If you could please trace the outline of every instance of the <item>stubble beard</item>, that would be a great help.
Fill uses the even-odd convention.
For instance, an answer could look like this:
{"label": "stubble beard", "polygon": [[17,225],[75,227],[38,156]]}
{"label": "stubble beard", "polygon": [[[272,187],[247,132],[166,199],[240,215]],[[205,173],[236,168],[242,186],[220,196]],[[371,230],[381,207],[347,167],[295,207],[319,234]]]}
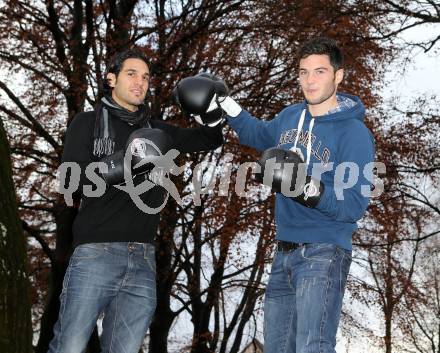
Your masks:
{"label": "stubble beard", "polygon": [[334,85],[332,90],[330,93],[320,97],[315,100],[311,100],[307,99],[306,100],[309,105],[318,105],[323,103],[330,99],[332,97],[336,90],[336,85]]}

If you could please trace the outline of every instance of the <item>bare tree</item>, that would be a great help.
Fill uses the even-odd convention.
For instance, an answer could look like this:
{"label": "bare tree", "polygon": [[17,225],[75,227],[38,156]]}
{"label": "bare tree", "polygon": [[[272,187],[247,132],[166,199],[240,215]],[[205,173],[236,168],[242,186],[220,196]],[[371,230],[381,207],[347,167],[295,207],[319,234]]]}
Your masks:
{"label": "bare tree", "polygon": [[409,313],[404,319],[402,323],[403,328],[407,334],[406,344],[412,349],[407,349],[408,353],[410,351],[422,353],[436,353],[440,352],[440,282],[438,241],[433,241],[423,249],[423,258],[416,274],[417,296],[405,297],[405,308],[407,308]]}
{"label": "bare tree", "polygon": [[[440,6],[438,2],[434,0],[429,0],[425,1],[419,0],[384,0],[369,2],[371,6],[375,7],[377,16],[383,17],[388,24],[387,26],[378,25],[380,26],[373,25],[374,32],[365,35],[370,39],[385,41],[394,41],[397,37],[402,38],[400,35],[412,29],[431,26],[440,24]],[[435,30],[429,33],[425,31],[423,37],[410,40],[404,40],[404,45],[409,47],[420,48],[425,52],[430,51],[436,47],[440,39],[440,33]]]}

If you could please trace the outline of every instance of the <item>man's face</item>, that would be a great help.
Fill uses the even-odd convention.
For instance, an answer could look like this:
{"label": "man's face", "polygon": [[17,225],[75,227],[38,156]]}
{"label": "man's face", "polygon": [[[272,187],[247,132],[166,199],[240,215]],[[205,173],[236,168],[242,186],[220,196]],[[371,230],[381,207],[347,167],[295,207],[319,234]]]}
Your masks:
{"label": "man's face", "polygon": [[109,73],[107,77],[109,85],[113,88],[112,93],[112,98],[121,106],[131,111],[136,111],[138,106],[143,103],[148,89],[149,81],[149,69],[147,64],[142,60],[134,58],[129,58],[124,61],[120,72],[117,77],[114,73]]}
{"label": "man's face", "polygon": [[336,92],[338,84],[342,81],[343,75],[343,70],[341,69],[335,71],[330,62],[329,55],[322,55],[312,54],[300,60],[299,78],[301,87],[308,104],[313,105],[317,105],[325,102],[334,96]]}

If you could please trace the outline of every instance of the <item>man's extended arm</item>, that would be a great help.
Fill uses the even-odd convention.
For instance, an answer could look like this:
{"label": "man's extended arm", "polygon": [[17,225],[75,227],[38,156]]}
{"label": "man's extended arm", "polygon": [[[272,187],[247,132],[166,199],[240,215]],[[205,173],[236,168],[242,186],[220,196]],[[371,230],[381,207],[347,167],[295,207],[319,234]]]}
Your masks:
{"label": "man's extended arm", "polygon": [[163,130],[171,136],[172,140],[172,147],[182,153],[192,152],[207,151],[212,150],[222,145],[224,141],[222,132],[222,128],[220,125],[213,127],[203,126],[196,128],[183,128],[160,121],[154,120],[152,122],[152,126]]}

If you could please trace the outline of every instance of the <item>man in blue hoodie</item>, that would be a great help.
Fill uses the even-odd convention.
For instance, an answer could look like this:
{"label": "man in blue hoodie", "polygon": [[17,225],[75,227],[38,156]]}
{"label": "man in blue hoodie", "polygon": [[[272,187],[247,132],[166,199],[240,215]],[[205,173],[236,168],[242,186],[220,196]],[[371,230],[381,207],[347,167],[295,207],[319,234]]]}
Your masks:
{"label": "man in blue hoodie", "polygon": [[264,313],[265,317],[265,353],[289,352],[334,353],[345,285],[351,262],[352,236],[368,205],[374,155],[374,142],[371,133],[364,124],[365,109],[358,97],[337,92],[337,88],[344,76],[342,54],[335,41],[328,38],[317,38],[306,42],[299,51],[299,81],[305,98],[303,102],[289,106],[280,112],[277,117],[269,121],[258,120],[245,111],[229,96],[219,104],[228,115],[228,123],[237,133],[241,143],[263,151],[275,146],[281,149],[296,152],[306,164],[309,179],[320,180],[320,189],[307,200],[307,191],[296,197],[288,197],[277,191],[275,209],[277,249],[265,295]]}
{"label": "man in blue hoodie", "polygon": [[[303,102],[288,106],[270,121],[256,119],[229,96],[223,97],[215,93],[215,81],[210,91],[194,89],[202,87],[202,79],[196,77],[187,81],[178,88],[183,92],[177,97],[182,107],[192,107],[186,111],[193,114],[198,103],[206,101],[206,97],[212,97],[206,114],[221,107],[228,116],[227,122],[238,134],[240,143],[264,151],[259,162],[262,168],[268,169],[268,162],[274,157],[276,161],[294,161],[294,169],[283,170],[286,165],[278,162],[277,171],[268,180],[265,173],[262,182],[276,191],[275,217],[277,229],[276,237],[277,249],[265,295],[264,313],[265,317],[265,353],[335,353],[336,338],[346,281],[351,263],[352,236],[368,205],[372,180],[374,145],[372,134],[364,124],[365,109],[358,97],[337,92],[337,88],[344,76],[342,54],[335,41],[328,38],[317,38],[306,42],[299,51],[299,81],[305,98]],[[289,194],[283,186],[285,176],[300,175],[300,163],[305,166],[306,176],[297,193]],[[199,114],[198,121],[208,124],[207,115]]]}

